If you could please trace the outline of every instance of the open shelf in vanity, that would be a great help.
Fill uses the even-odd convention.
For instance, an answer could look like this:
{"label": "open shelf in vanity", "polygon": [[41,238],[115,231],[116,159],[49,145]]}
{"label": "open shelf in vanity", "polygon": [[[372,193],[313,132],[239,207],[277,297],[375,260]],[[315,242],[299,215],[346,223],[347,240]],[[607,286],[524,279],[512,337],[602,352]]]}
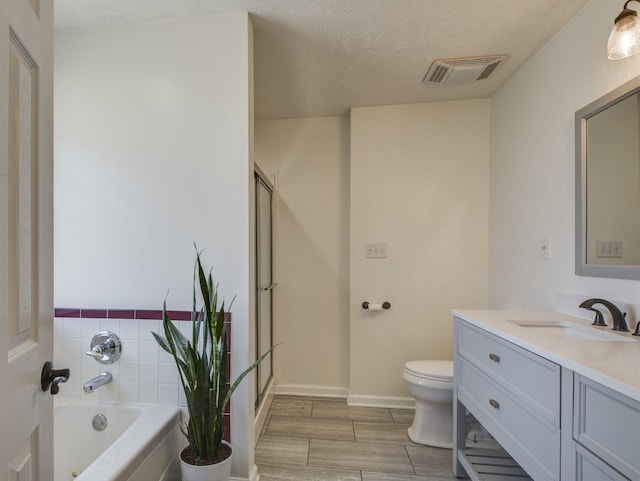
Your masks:
{"label": "open shelf in vanity", "polygon": [[464,468],[472,481],[534,481],[527,474],[505,450],[468,448],[457,451],[457,459]]}

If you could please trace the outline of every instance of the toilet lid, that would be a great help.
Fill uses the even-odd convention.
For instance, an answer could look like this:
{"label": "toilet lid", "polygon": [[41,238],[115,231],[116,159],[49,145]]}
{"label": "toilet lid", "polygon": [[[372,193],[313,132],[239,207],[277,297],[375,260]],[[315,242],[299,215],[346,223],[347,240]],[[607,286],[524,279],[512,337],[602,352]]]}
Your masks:
{"label": "toilet lid", "polygon": [[439,360],[418,360],[416,361],[410,361],[405,364],[405,369],[411,374],[423,378],[446,382],[453,382],[453,361]]}

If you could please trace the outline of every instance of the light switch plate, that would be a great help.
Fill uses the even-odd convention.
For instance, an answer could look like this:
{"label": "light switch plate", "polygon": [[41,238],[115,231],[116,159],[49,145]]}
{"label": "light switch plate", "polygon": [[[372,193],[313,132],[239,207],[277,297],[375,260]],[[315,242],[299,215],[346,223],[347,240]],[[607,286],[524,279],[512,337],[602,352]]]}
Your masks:
{"label": "light switch plate", "polygon": [[365,258],[387,258],[387,243],[365,243]]}

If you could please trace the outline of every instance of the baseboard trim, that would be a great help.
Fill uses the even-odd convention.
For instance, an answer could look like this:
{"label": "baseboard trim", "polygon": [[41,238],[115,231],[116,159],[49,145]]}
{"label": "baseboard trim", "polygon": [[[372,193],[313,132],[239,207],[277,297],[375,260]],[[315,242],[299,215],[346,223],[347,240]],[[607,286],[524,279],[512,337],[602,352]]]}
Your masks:
{"label": "baseboard trim", "polygon": [[411,397],[376,396],[370,395],[357,395],[349,393],[347,397],[347,404],[350,406],[375,407],[406,409],[415,409],[415,400]]}
{"label": "baseboard trim", "polygon": [[258,481],[260,480],[260,476],[258,472],[258,466],[255,464],[253,464],[249,477],[250,481]]}
{"label": "baseboard trim", "polygon": [[249,476],[248,478],[240,478],[232,476],[228,479],[231,481],[258,481],[260,480],[260,476],[258,472],[258,467],[254,464],[250,471]]}
{"label": "baseboard trim", "polygon": [[358,395],[349,393],[348,389],[334,386],[325,386],[294,384],[278,384],[275,387],[275,395],[286,395],[315,397],[346,398],[347,404],[351,406],[368,407],[377,407],[407,409],[415,409],[415,402],[412,397],[381,396],[371,395]]}
{"label": "baseboard trim", "polygon": [[265,390],[265,395],[262,401],[259,406],[257,411],[255,415],[254,432],[255,438],[255,443],[257,444],[260,435],[262,431],[267,418],[268,413],[272,403],[275,391],[273,377],[269,381]]}
{"label": "baseboard trim", "polygon": [[321,397],[342,398],[346,398],[348,390],[344,388],[333,386],[299,385],[301,384],[278,384],[275,388],[276,395],[294,395],[298,396]]}

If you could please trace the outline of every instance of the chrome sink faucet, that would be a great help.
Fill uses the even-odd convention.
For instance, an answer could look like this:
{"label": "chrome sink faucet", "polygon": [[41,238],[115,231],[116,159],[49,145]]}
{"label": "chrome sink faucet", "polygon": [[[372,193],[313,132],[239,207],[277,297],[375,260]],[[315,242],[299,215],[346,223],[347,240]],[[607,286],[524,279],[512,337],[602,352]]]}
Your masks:
{"label": "chrome sink faucet", "polygon": [[621,312],[619,308],[609,301],[597,298],[594,298],[583,301],[578,307],[597,312],[596,313],[596,319],[594,324],[599,325],[605,325],[600,312],[592,307],[595,304],[599,304],[604,306],[609,310],[613,324],[613,330],[622,331],[629,331],[626,319],[626,313]]}
{"label": "chrome sink faucet", "polygon": [[112,381],[112,375],[108,372],[102,372],[101,374],[93,378],[88,381],[83,385],[83,389],[85,393],[92,393],[96,389]]}

